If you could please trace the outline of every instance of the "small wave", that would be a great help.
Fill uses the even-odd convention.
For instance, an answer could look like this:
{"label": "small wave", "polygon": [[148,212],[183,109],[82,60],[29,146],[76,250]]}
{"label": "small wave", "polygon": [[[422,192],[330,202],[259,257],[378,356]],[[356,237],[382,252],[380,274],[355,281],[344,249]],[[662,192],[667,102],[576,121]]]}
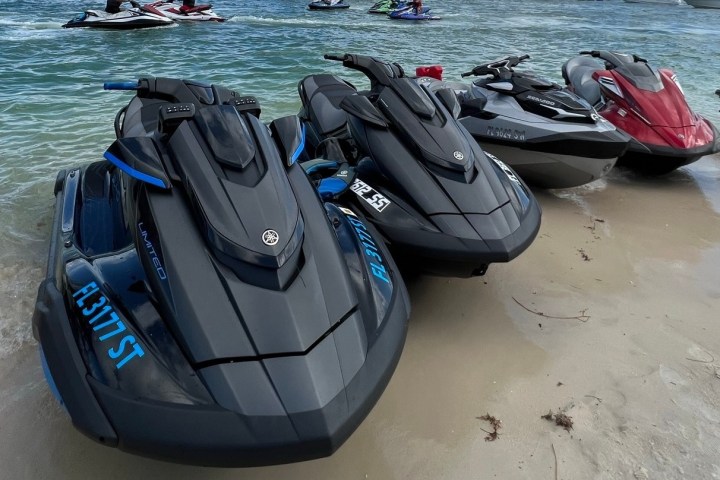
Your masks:
{"label": "small wave", "polygon": [[9,265],[0,265],[0,289],[4,294],[0,299],[0,359],[6,358],[24,346],[35,342],[32,334],[31,319],[37,286],[42,278],[43,268],[38,265],[28,265],[25,261]]}
{"label": "small wave", "polygon": [[332,25],[344,28],[365,28],[382,26],[382,23],[368,22],[353,22],[352,25],[342,24],[330,19],[324,20],[317,20],[300,17],[290,18],[276,18],[253,16],[254,15],[244,16],[237,15],[230,18],[227,22],[235,22],[256,23],[267,24],[288,25],[311,26],[325,26]]}
{"label": "small wave", "polygon": [[21,27],[27,29],[38,30],[57,29],[62,27],[65,22],[49,21],[29,21],[8,19],[4,19],[0,18],[0,25],[15,27]]}

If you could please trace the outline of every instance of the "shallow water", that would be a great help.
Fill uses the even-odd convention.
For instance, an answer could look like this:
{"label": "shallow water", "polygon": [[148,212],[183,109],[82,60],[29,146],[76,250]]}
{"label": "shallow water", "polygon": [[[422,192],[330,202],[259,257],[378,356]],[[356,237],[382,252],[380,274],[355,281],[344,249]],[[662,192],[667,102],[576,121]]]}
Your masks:
{"label": "shallow water", "polygon": [[[51,185],[59,168],[98,159],[113,138],[112,121],[115,113],[129,98],[129,93],[103,92],[102,81],[152,76],[178,76],[223,84],[260,99],[265,120],[298,112],[297,84],[304,75],[324,71],[341,72],[359,85],[364,79],[322,59],[323,52],[363,52],[399,62],[409,69],[422,64],[443,64],[446,78],[455,78],[476,64],[509,53],[530,53],[528,67],[560,83],[560,65],[581,49],[601,48],[635,52],[657,65],[674,68],[694,109],[720,124],[720,100],[713,93],[720,85],[720,10],[700,10],[685,6],[633,4],[618,1],[586,2],[555,0],[503,1],[490,0],[427,2],[444,20],[424,23],[399,22],[365,12],[372,2],[355,0],[350,10],[337,12],[310,12],[302,1],[231,0],[216,2],[215,10],[230,19],[225,24],[195,24],[135,31],[110,31],[60,28],[83,8],[102,8],[102,2],[6,0],[0,4],[0,38],[4,39],[0,66],[0,272],[0,359],[30,340],[29,319],[35,287],[44,266],[53,202]],[[720,202],[714,190],[709,196],[715,206]]]}

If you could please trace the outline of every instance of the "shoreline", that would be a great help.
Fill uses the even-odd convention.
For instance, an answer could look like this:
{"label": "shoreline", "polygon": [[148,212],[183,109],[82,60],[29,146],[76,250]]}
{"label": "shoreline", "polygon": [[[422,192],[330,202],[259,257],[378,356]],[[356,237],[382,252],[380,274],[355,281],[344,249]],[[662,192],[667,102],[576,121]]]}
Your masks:
{"label": "shoreline", "polygon": [[[610,177],[576,189],[535,192],[543,208],[543,222],[536,242],[522,255],[508,264],[493,264],[483,278],[453,279],[421,276],[406,279],[413,304],[408,338],[398,368],[377,405],[348,441],[332,457],[289,465],[243,469],[217,469],[176,465],[138,457],[96,444],[74,429],[45,384],[35,345],[27,344],[4,358],[5,366],[0,373],[0,447],[1,479],[105,478],[306,479],[374,479],[563,478],[709,478],[720,475],[716,459],[720,443],[720,340],[717,316],[720,297],[720,154],[663,177],[643,180],[623,171],[611,172]],[[573,424],[570,430],[540,417],[548,413],[569,415]],[[495,441],[485,441],[493,425],[479,418],[487,414],[502,422]]]}

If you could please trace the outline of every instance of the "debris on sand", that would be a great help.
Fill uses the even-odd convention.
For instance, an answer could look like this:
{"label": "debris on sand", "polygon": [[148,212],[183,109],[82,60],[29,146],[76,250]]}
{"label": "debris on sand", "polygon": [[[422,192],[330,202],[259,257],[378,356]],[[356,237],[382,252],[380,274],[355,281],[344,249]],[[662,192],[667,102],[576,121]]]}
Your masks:
{"label": "debris on sand", "polygon": [[578,251],[585,262],[586,261],[591,261],[591,259],[588,254],[583,250],[585,249],[580,248]]}
{"label": "debris on sand", "polygon": [[495,441],[499,436],[498,430],[502,427],[502,422],[494,417],[487,413],[480,417],[476,417],[477,419],[482,420],[489,422],[494,431],[491,432],[481,428],[485,432],[488,434],[485,438],[485,441]]}
{"label": "debris on sand", "polygon": [[541,416],[541,418],[550,421],[554,421],[556,425],[562,426],[565,430],[569,432],[573,427],[573,423],[572,418],[559,410],[558,409],[558,413],[554,414],[550,411],[546,414]]}

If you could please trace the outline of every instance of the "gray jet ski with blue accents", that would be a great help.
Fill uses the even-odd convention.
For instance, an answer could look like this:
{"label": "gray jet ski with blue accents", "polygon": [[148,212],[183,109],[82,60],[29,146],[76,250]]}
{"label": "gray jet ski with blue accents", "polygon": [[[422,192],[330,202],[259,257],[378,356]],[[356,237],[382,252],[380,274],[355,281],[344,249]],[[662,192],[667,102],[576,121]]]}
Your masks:
{"label": "gray jet ski with blue accents", "polygon": [[404,283],[383,243],[369,221],[342,205],[322,201],[296,160],[303,147],[304,133],[296,116],[280,118],[265,126],[260,120],[257,100],[219,86],[165,78],[146,78],[141,81],[107,85],[111,89],[131,89],[137,94],[115,117],[117,139],[105,153],[106,160],[63,170],[55,183],[56,200],[47,276],[40,286],[33,323],[47,380],[77,429],[98,442],[137,454],[180,463],[235,467],[288,463],[330,455],[348,438],[377,402],[396,366],[404,344],[410,306]]}

